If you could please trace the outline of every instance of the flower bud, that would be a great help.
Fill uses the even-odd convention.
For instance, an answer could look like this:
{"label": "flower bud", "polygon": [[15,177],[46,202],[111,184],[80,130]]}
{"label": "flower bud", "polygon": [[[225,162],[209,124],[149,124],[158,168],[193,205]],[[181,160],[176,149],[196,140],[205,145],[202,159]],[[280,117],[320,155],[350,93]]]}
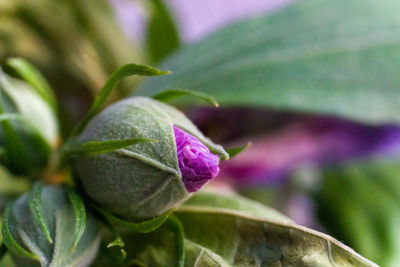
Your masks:
{"label": "flower bud", "polygon": [[[20,80],[10,77],[0,71],[0,99],[3,109],[3,113],[19,115],[22,120],[14,120],[7,122],[2,121],[0,129],[0,146],[6,149],[6,154],[1,158],[2,164],[15,174],[20,175],[24,175],[31,174],[46,165],[51,152],[51,148],[55,146],[58,136],[57,121],[54,113],[48,103],[28,84]],[[11,123],[12,131],[16,133],[16,137],[19,143],[17,144],[7,133],[5,123]],[[23,153],[12,153],[12,151],[19,151],[23,150]],[[21,147],[16,148],[18,144]]]}
{"label": "flower bud", "polygon": [[100,233],[100,229],[94,217],[90,214],[87,215],[82,201],[75,192],[69,191],[61,186],[44,186],[37,183],[30,192],[20,197],[12,204],[8,207],[3,219],[2,231],[4,242],[11,254],[13,260],[17,266],[88,266],[95,257],[97,253],[101,238]]}
{"label": "flower bud", "polygon": [[92,119],[78,139],[82,143],[94,141],[101,141],[142,137],[158,141],[141,143],[108,153],[89,157],[79,158],[76,162],[76,171],[88,195],[96,201],[104,209],[124,219],[133,220],[150,218],[161,214],[167,210],[176,206],[188,197],[190,193],[199,189],[203,184],[217,175],[219,159],[227,159],[228,155],[221,146],[214,144],[199,131],[181,112],[166,104],[149,98],[141,97],[133,97],[121,101],[109,107]]}
{"label": "flower bud", "polygon": [[177,150],[179,166],[182,176],[182,180],[188,192],[194,192],[200,189],[205,183],[218,175],[219,171],[219,157],[211,153],[208,148],[195,137],[175,126],[173,126]]}

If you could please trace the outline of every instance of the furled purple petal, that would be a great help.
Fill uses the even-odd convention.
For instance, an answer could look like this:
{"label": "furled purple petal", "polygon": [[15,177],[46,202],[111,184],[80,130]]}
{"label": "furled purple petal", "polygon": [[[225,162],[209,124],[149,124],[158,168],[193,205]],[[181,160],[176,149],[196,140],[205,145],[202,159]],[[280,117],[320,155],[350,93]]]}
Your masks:
{"label": "furled purple petal", "polygon": [[200,189],[205,183],[218,175],[219,171],[219,157],[211,153],[209,149],[195,137],[175,126],[173,128],[175,136],[179,166],[182,175],[182,179],[188,192],[194,192]]}

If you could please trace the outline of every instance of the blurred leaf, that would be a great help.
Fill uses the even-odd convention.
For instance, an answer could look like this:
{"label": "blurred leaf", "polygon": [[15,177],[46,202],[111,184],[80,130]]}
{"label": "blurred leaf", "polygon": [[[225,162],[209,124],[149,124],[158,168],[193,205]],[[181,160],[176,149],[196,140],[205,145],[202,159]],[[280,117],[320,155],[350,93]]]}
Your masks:
{"label": "blurred leaf", "polygon": [[[58,106],[62,129],[65,137],[71,128],[86,112],[93,97],[107,79],[108,75],[119,66],[131,62],[143,62],[144,53],[140,53],[134,43],[129,40],[120,27],[109,1],[105,0],[90,0],[82,1],[78,0],[64,1],[42,0],[29,1],[23,0],[5,0],[0,2],[0,64],[5,64],[9,57],[18,57],[25,58],[42,72],[54,89],[59,100]],[[125,95],[139,79],[135,78],[123,81],[114,95],[120,97]]]}
{"label": "blurred leaf", "polygon": [[43,99],[52,107],[55,112],[57,103],[53,92],[49,84],[40,71],[27,61],[21,58],[10,58],[7,64],[14,68],[23,79],[30,84]]}
{"label": "blurred leaf", "polygon": [[319,216],[321,221],[330,232],[369,258],[384,266],[400,266],[400,242],[400,232],[399,228],[400,222],[400,163],[367,162],[362,164],[355,164],[342,167],[336,167],[325,171],[322,188],[316,194]]}
{"label": "blurred leaf", "polygon": [[193,96],[202,100],[215,107],[218,107],[219,105],[213,97],[209,95],[199,92],[182,89],[170,89],[161,92],[153,96],[153,98],[163,102],[167,102],[179,97],[184,96]]}
{"label": "blurred leaf", "polygon": [[[185,233],[186,266],[378,266],[359,255],[352,250],[331,237],[313,230],[295,224],[279,213],[260,204],[235,195],[220,196],[209,193],[198,193],[181,206],[175,213],[182,223]],[[163,227],[160,231],[154,232],[152,237],[147,241],[147,245],[137,254],[136,261],[149,266],[175,266],[175,259],[176,247],[170,240],[175,237]],[[128,256],[131,251],[127,250]]]}
{"label": "blurred leaf", "polygon": [[151,16],[148,23],[149,23],[147,31],[147,44],[150,56],[153,62],[158,62],[177,48],[180,44],[179,36],[173,20],[168,9],[163,0],[151,0]]}
{"label": "blurred leaf", "polygon": [[400,122],[400,63],[400,35],[398,35],[400,2],[395,0],[353,0],[343,1],[305,0],[296,2],[286,8],[270,15],[253,18],[228,26],[196,44],[183,48],[161,64],[160,68],[171,69],[175,74],[171,76],[146,80],[138,94],[151,96],[168,88],[180,87],[211,94],[223,105],[262,107],[340,116],[371,123]]}

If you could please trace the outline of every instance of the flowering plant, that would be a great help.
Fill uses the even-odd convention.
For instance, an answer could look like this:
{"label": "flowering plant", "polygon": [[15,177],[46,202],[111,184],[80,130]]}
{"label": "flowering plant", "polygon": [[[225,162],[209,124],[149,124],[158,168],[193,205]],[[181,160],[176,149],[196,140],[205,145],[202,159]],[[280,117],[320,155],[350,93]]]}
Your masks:
{"label": "flowering plant", "polygon": [[[192,95],[217,106],[216,100],[207,95],[186,90],[166,90],[150,98],[137,96],[116,102],[101,111],[109,95],[120,79],[130,75],[146,75],[151,76],[171,74],[148,66],[133,64],[127,64],[114,71],[95,99],[88,113],[72,132],[63,144],[51,146],[34,140],[46,140],[35,125],[25,124],[32,138],[26,138],[19,125],[13,122],[23,122],[35,114],[35,106],[28,106],[25,114],[17,109],[1,108],[2,129],[8,142],[12,137],[13,143],[4,147],[4,163],[15,162],[12,168],[6,165],[11,173],[24,175],[31,178],[32,187],[15,200],[10,200],[3,217],[3,254],[9,251],[13,262],[18,266],[94,266],[107,264],[111,265],[190,266],[198,264],[209,266],[249,265],[256,262],[272,264],[278,262],[311,265],[321,263],[328,265],[341,262],[351,265],[375,266],[367,260],[332,238],[298,225],[279,212],[237,195],[207,192],[195,193],[203,186],[218,175],[220,162],[240,152],[241,148],[226,150],[203,135],[185,115],[165,102],[183,95]],[[57,108],[48,85],[43,77],[32,65],[21,59],[13,59],[11,65],[17,72],[29,74],[21,76],[27,80],[8,83],[9,76],[3,75],[2,89],[7,90],[26,90],[39,99],[38,103],[50,113],[52,119]],[[12,158],[16,149],[29,153],[31,145],[46,147],[48,152],[40,166],[21,158]],[[54,128],[54,120],[42,120],[42,129]],[[6,108],[8,98],[3,93],[1,103]],[[292,249],[302,246],[302,252],[293,254]],[[38,83],[34,84],[26,77],[34,77]],[[288,251],[280,251],[285,246],[289,247]]]}

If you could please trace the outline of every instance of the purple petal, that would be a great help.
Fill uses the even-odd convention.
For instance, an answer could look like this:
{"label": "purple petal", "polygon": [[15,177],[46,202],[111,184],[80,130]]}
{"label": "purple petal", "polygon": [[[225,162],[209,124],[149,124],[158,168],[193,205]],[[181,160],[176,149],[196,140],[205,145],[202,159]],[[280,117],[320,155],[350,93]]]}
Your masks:
{"label": "purple petal", "polygon": [[200,189],[205,183],[218,175],[219,171],[219,157],[211,153],[209,149],[195,137],[175,126],[173,127],[177,149],[178,160],[183,182],[188,192],[194,192]]}

